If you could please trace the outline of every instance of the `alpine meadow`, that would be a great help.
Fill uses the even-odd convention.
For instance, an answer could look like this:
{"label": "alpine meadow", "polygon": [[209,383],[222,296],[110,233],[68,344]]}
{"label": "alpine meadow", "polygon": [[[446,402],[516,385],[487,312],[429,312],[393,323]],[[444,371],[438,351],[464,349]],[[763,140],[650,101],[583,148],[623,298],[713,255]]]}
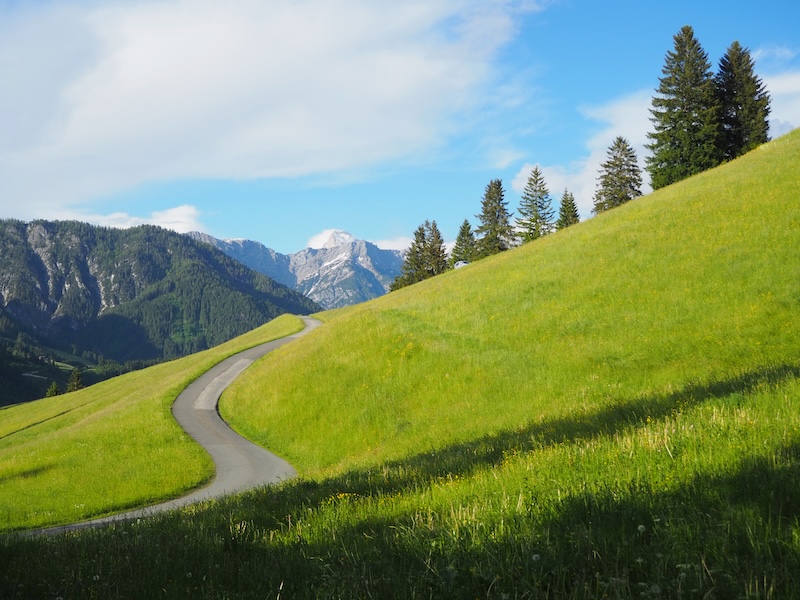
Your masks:
{"label": "alpine meadow", "polygon": [[[403,288],[370,302],[317,315],[325,325],[254,363],[223,395],[219,411],[236,430],[291,462],[301,475],[292,481],[146,519],[52,537],[8,533],[0,538],[0,598],[67,598],[800,598],[800,159],[800,129],[740,157],[527,244]],[[102,390],[119,395],[58,416],[43,400],[1,411],[4,425],[12,414],[18,430],[4,428],[0,442],[1,517],[6,532],[36,525],[23,512],[29,479],[58,477],[68,465],[59,458],[73,428],[101,432],[128,417],[110,407],[126,402],[110,381],[57,400],[76,402]],[[98,453],[113,458],[122,448],[112,439],[93,453],[69,454],[75,490],[86,485]],[[136,437],[163,427],[165,395],[137,415]],[[74,518],[75,494],[52,492],[41,510],[65,521]],[[170,454],[151,453],[138,459],[166,472],[176,468]],[[49,434],[39,447],[21,451],[11,440],[35,435],[40,428]],[[125,376],[165,378],[177,361]],[[92,508],[93,515],[107,512],[120,503],[109,495]],[[135,487],[140,469],[126,467],[126,476]],[[174,426],[165,439],[181,439]]]}

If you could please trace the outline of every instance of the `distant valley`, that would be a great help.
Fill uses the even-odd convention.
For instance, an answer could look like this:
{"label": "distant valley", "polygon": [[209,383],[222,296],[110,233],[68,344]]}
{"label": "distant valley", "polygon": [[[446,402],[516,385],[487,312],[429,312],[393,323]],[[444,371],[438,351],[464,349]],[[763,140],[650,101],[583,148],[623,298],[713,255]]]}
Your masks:
{"label": "distant valley", "polygon": [[297,253],[286,255],[277,252],[256,241],[237,239],[220,240],[204,233],[192,232],[187,235],[193,239],[210,244],[246,266],[275,280],[303,294],[326,309],[330,309],[360,303],[383,295],[389,291],[389,286],[400,273],[403,260],[403,251],[382,249],[369,242],[357,239],[345,232],[335,230],[321,249],[307,248]]}

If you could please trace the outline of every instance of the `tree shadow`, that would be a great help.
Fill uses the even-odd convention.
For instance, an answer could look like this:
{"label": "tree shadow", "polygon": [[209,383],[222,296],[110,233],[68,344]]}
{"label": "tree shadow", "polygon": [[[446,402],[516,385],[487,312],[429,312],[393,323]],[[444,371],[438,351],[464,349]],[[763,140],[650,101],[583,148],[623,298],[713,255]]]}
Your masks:
{"label": "tree shadow", "polygon": [[339,493],[349,493],[367,496],[377,494],[389,495],[415,489],[428,488],[432,482],[448,478],[468,476],[478,471],[499,466],[507,454],[512,452],[523,453],[547,448],[559,444],[592,439],[617,433],[625,428],[643,425],[647,419],[659,419],[708,401],[751,392],[762,386],[774,386],[787,380],[800,377],[800,365],[782,365],[752,370],[732,378],[699,384],[694,384],[667,394],[650,396],[608,407],[593,413],[552,419],[513,430],[497,433],[386,463],[373,468],[357,469],[318,482],[300,479],[283,485],[278,493],[287,496],[288,504],[300,502],[308,506],[314,506]]}
{"label": "tree shadow", "polygon": [[0,476],[0,485],[4,485],[11,482],[36,477],[54,469],[54,465],[50,464],[29,469],[13,473]]}

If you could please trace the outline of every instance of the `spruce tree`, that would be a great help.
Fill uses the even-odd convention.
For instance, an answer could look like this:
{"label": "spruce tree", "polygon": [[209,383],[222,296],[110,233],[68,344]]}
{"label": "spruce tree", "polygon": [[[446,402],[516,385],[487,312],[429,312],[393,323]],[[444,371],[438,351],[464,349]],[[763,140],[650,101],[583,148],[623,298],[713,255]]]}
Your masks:
{"label": "spruce tree", "polygon": [[515,239],[513,229],[510,223],[511,215],[508,211],[501,180],[495,178],[487,186],[482,201],[481,212],[477,217],[481,223],[476,230],[478,238],[478,253],[480,257],[489,256],[507,250],[512,247]]}
{"label": "spruce tree", "polygon": [[594,199],[593,212],[599,213],[621,205],[641,195],[642,179],[635,152],[626,139],[618,136],[607,151],[607,159],[601,166],[597,189]]}
{"label": "spruce tree", "polygon": [[390,286],[390,290],[393,291],[418,282],[424,280],[425,268],[425,241],[426,233],[424,225],[420,225],[414,232],[414,238],[411,245],[404,258],[404,262],[401,266],[401,273]]}
{"label": "spruce tree", "polygon": [[754,73],[754,63],[748,50],[735,41],[720,61],[718,73],[715,80],[720,103],[722,108],[722,146],[724,160],[731,160],[768,141],[770,99],[763,83]]}
{"label": "spruce tree", "polygon": [[465,219],[460,228],[452,251],[449,263],[452,268],[458,261],[469,262],[475,260],[477,253],[477,246],[475,236],[470,224],[469,220]]}
{"label": "spruce tree", "polygon": [[404,259],[401,269],[401,273],[390,286],[391,291],[413,284],[444,272],[448,269],[446,246],[436,223],[427,220],[415,230],[414,239]]}
{"label": "spruce tree", "polygon": [[61,391],[57,382],[53,381],[48,388],[45,395],[46,398],[54,397],[60,395]]}
{"label": "spruce tree", "polygon": [[565,228],[578,223],[580,219],[578,209],[573,194],[566,189],[565,190],[561,200],[558,219],[555,224],[556,230],[561,230]]}
{"label": "spruce tree", "polygon": [[541,171],[536,165],[530,173],[520,202],[519,211],[520,216],[516,221],[518,228],[522,230],[522,237],[524,243],[549,234],[553,229],[553,222],[554,212],[552,208],[550,196]]}
{"label": "spruce tree", "polygon": [[722,161],[721,142],[721,108],[707,55],[694,35],[693,28],[685,25],[674,38],[674,51],[668,52],[656,96],[652,99],[651,118],[655,130],[647,135],[653,142],[647,146],[653,155],[647,157],[647,169],[650,174],[652,189],[658,189],[718,165]]}
{"label": "spruce tree", "polygon": [[446,246],[435,220],[431,222],[426,221],[425,226],[426,231],[424,252],[425,260],[426,278],[440,274],[444,272],[448,269],[447,254]]}
{"label": "spruce tree", "polygon": [[73,392],[82,389],[84,386],[80,369],[74,368],[71,373],[67,385],[66,392]]}

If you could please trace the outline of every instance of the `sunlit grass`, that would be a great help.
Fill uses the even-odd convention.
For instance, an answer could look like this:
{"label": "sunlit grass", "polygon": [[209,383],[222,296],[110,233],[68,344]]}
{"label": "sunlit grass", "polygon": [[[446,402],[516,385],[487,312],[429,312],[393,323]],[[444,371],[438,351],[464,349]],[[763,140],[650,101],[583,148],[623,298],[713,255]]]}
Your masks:
{"label": "sunlit grass", "polygon": [[[796,365],[800,354],[800,202],[800,177],[767,149],[597,217],[586,223],[498,257],[482,261],[334,316],[313,336],[250,369],[223,397],[222,413],[247,435],[279,452],[308,476],[331,474],[355,464],[367,465],[548,418],[594,412],[691,385],[707,384],[771,366]],[[795,163],[800,135],[775,142],[793,150]]]}
{"label": "sunlit grass", "polygon": [[387,598],[800,598],[800,179],[800,131],[724,167],[663,190],[526,247],[404,289],[366,305],[321,315],[326,325],[254,365],[223,398],[223,413],[244,433],[288,458],[302,474],[298,480],[138,522],[54,539],[0,539],[0,593],[10,597]]}
{"label": "sunlit grass", "polygon": [[302,329],[302,322],[296,317],[284,316],[216,348],[174,361],[120,376],[76,392],[0,410],[0,529],[28,528],[76,521],[174,497],[201,484],[213,475],[213,465],[208,455],[186,436],[171,415],[171,403],[187,385],[212,366],[235,352]]}

